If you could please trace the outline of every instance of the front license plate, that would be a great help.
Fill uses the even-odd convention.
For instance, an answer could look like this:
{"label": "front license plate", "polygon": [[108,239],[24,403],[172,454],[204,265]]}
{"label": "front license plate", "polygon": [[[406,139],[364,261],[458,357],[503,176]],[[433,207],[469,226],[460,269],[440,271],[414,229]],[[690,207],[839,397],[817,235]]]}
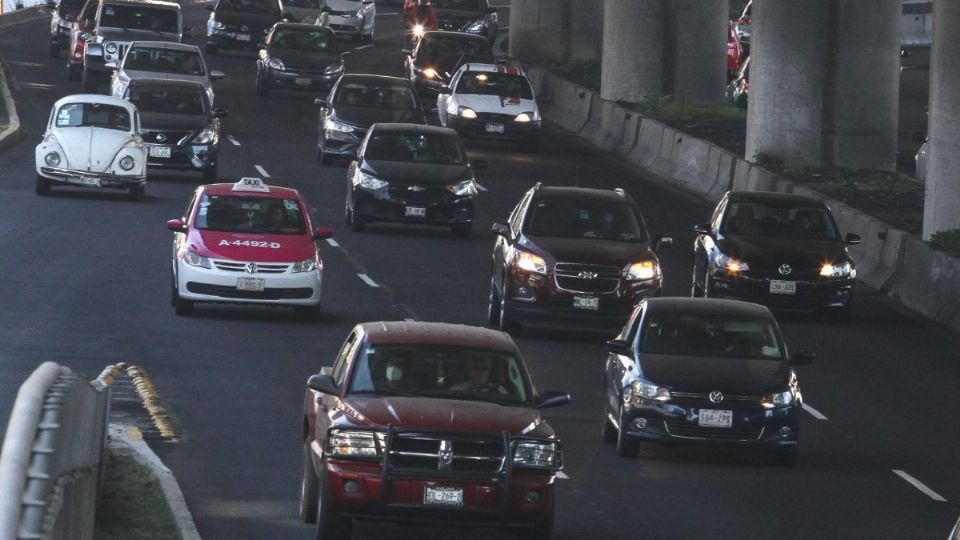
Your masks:
{"label": "front license plate", "polygon": [[298,77],[294,79],[295,85],[304,86],[309,86],[313,83],[311,78],[303,77]]}
{"label": "front license plate", "polygon": [[243,41],[247,42],[251,41],[251,36],[247,34],[236,34],[234,38],[238,41]]}
{"label": "front license plate", "polygon": [[82,185],[90,186],[95,187],[100,187],[100,182],[99,178],[89,177],[78,177],[77,182]]}
{"label": "front license plate", "polygon": [[487,133],[504,133],[504,125],[500,124],[486,124],[485,129]]}
{"label": "front license plate", "polygon": [[599,307],[599,298],[593,297],[573,296],[573,307],[578,309],[597,310]]}
{"label": "front license plate", "polygon": [[463,489],[451,487],[428,487],[425,488],[424,497],[424,505],[453,506],[463,506]]}
{"label": "front license plate", "polygon": [[405,216],[410,217],[425,217],[426,213],[426,208],[422,207],[411,207],[407,206],[409,207],[405,207]]}
{"label": "front license plate", "polygon": [[166,146],[150,146],[148,152],[150,157],[165,158],[169,158],[171,155],[171,148]]}
{"label": "front license plate", "polygon": [[722,410],[700,409],[698,423],[700,426],[711,427],[722,427],[727,428],[732,427],[732,411],[728,410]]}
{"label": "front license plate", "polygon": [[264,279],[258,278],[241,277],[237,279],[237,290],[247,291],[262,292],[264,289]]}
{"label": "front license plate", "polygon": [[789,294],[791,295],[796,294],[796,282],[790,281],[771,280],[769,291],[772,294]]}

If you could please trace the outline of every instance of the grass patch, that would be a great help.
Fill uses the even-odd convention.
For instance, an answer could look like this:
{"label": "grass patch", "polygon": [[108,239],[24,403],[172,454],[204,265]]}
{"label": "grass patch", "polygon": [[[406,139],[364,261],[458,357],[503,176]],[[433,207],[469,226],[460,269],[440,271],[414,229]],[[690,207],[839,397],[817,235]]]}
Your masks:
{"label": "grass patch", "polygon": [[946,231],[939,231],[933,234],[929,240],[928,244],[932,249],[940,251],[952,257],[960,258],[960,228]]}
{"label": "grass patch", "polygon": [[587,88],[594,91],[599,91],[601,82],[601,64],[599,61],[587,60],[580,60],[566,63],[548,66],[548,70],[561,77],[576,84]]}
{"label": "grass patch", "polygon": [[918,195],[922,197],[925,187],[919,182],[894,171],[878,171],[854,169],[839,167],[815,167],[791,163],[763,154],[757,154],[754,161],[759,166],[796,183],[810,185],[815,189],[831,192],[839,191],[856,192],[874,192],[879,191],[897,193],[912,196]]}
{"label": "grass patch", "polygon": [[656,97],[646,99],[637,106],[639,111],[642,115],[661,120],[685,123],[711,124],[718,123],[732,123],[737,122],[745,124],[746,120],[746,110],[727,104],[702,104],[681,102],[675,101],[667,97]]}
{"label": "grass patch", "polygon": [[111,451],[104,481],[96,512],[95,540],[177,540],[179,536],[172,516],[157,479],[152,474],[149,468],[139,463],[131,455]]}

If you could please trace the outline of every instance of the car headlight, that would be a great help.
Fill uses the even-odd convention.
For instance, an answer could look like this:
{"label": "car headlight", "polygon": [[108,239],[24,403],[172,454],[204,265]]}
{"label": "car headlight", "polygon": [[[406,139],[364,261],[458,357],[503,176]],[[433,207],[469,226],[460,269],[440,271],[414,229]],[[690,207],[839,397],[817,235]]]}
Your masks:
{"label": "car headlight", "polygon": [[125,171],[129,171],[133,169],[136,164],[134,158],[128,155],[120,159],[119,164],[120,168]]}
{"label": "car headlight", "polygon": [[57,167],[61,164],[61,159],[60,155],[56,152],[51,152],[46,154],[44,158],[45,163],[49,166],[53,167]]}
{"label": "car headlight", "polygon": [[357,430],[331,429],[328,434],[326,445],[326,451],[328,455],[336,457],[377,458],[382,456],[385,445],[385,434],[381,432]]}
{"label": "car headlight", "polygon": [[434,68],[430,67],[429,67],[422,70],[422,74],[425,78],[429,79],[433,79],[437,77],[438,73]]}
{"label": "car headlight", "polygon": [[274,58],[270,58],[268,62],[269,67],[278,70],[284,70],[284,65],[281,59]]}
{"label": "car headlight", "polygon": [[472,109],[468,107],[461,106],[458,110],[458,115],[463,118],[472,119],[477,119],[477,113]]}
{"label": "car headlight", "polygon": [[525,112],[517,115],[514,119],[515,122],[522,123],[526,123],[530,122],[534,120],[534,113]]}
{"label": "car headlight", "polygon": [[650,260],[633,263],[628,269],[626,278],[629,280],[651,280],[660,277],[660,269],[657,262]]}
{"label": "car headlight", "polygon": [[465,24],[461,29],[462,32],[473,33],[482,33],[484,26],[484,20],[480,19],[480,20]]}
{"label": "car headlight", "polygon": [[559,468],[562,464],[561,452],[558,443],[551,441],[522,440],[515,442],[513,452],[513,466],[544,468]]}
{"label": "car headlight", "polygon": [[468,179],[455,184],[448,185],[446,189],[456,196],[461,197],[472,196],[477,194],[476,184],[473,179]]}
{"label": "car headlight", "polygon": [[835,278],[846,277],[850,275],[852,271],[852,266],[849,261],[836,265],[829,263],[822,264],[819,275],[823,277]]}
{"label": "car headlight", "polygon": [[413,35],[418,38],[420,38],[424,36],[425,30],[424,26],[421,24],[415,24],[412,29]]}
{"label": "car headlight", "polygon": [[116,53],[118,49],[117,44],[113,42],[108,42],[104,47],[104,49],[107,53],[112,54]]}
{"label": "car headlight", "polygon": [[192,266],[210,269],[212,267],[210,261],[207,257],[199,255],[191,249],[184,250],[181,257],[184,263]]}
{"label": "car headlight", "polygon": [[671,401],[672,397],[670,391],[667,389],[648,382],[637,380],[633,380],[628,386],[624,388],[623,400],[625,405],[632,406],[641,406],[645,400],[653,400],[661,402]]}
{"label": "car headlight", "polygon": [[342,63],[332,64],[327,66],[324,71],[325,74],[330,75],[343,71],[344,67]]}
{"label": "car headlight", "polygon": [[747,263],[721,253],[716,256],[715,261],[716,267],[735,273],[749,270],[749,266]]}
{"label": "car headlight", "polygon": [[341,133],[351,133],[355,131],[354,127],[350,125],[335,121],[329,118],[327,118],[324,123],[324,130],[343,132]]}
{"label": "car headlight", "polygon": [[198,135],[193,138],[191,142],[194,144],[210,144],[215,142],[217,138],[217,134],[215,130],[209,127],[202,130]]}
{"label": "car headlight", "polygon": [[298,273],[311,272],[315,270],[319,267],[318,261],[316,257],[313,257],[300,261],[294,264],[291,270],[291,273]]}
{"label": "car headlight", "polygon": [[517,266],[522,269],[530,272],[534,272],[542,274],[546,274],[546,264],[543,258],[532,253],[519,250],[515,250],[515,258]]}
{"label": "car headlight", "polygon": [[788,406],[793,404],[795,400],[795,396],[793,392],[788,390],[788,391],[777,393],[767,394],[761,397],[761,404],[764,408],[769,409]]}
{"label": "car headlight", "polygon": [[389,185],[389,183],[361,171],[354,176],[353,184],[357,186],[370,190],[377,190],[385,188]]}

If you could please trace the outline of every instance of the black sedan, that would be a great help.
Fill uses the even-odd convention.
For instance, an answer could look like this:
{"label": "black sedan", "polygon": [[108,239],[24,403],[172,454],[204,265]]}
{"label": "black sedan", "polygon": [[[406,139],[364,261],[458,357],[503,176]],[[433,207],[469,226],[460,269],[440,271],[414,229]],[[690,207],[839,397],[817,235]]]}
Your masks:
{"label": "black sedan", "polygon": [[851,316],[856,273],[855,264],[847,252],[847,246],[860,243],[860,236],[850,233],[843,238],[829,209],[820,200],[799,195],[768,192],[728,192],[716,206],[710,223],[695,226],[697,237],[694,243],[693,256],[692,296],[734,298],[757,302],[772,307],[811,308],[826,309],[843,320]]}
{"label": "black sedan", "polygon": [[495,63],[490,43],[481,36],[459,32],[437,31],[430,31],[425,33],[414,50],[404,49],[403,52],[407,57],[405,61],[405,69],[409,79],[421,93],[438,93],[451,79],[452,74],[465,62]]}
{"label": "black sedan", "polygon": [[410,82],[404,78],[364,74],[346,74],[335,85],[327,98],[317,98],[314,102],[320,106],[318,129],[319,134],[316,155],[321,164],[328,165],[336,158],[352,159],[356,157],[357,148],[371,125],[378,123],[403,123],[426,124],[425,113],[419,97]]}
{"label": "black sedan", "polygon": [[451,129],[412,124],[375,124],[370,129],[359,150],[357,160],[351,163],[347,175],[346,222],[356,232],[363,231],[367,223],[376,221],[449,226],[457,236],[468,237],[471,233],[474,214],[474,199],[478,191],[473,171],[486,166],[485,162],[468,162],[466,153],[456,132]]}
{"label": "black sedan", "polygon": [[438,29],[465,32],[483,36],[493,43],[496,39],[498,31],[498,16],[496,8],[489,6],[489,0],[433,0],[432,4],[436,12],[438,21]]}
{"label": "black sedan", "polygon": [[330,89],[344,73],[344,57],[351,53],[339,51],[335,33],[330,28],[309,24],[284,22],[275,24],[270,31],[261,47],[257,61],[256,93],[260,96],[268,96],[272,89],[284,89],[314,91]]}
{"label": "black sedan", "polygon": [[200,171],[205,182],[217,179],[219,146],[221,131],[221,119],[226,115],[226,111],[211,107],[207,90],[201,82],[164,79],[132,79],[124,92],[123,97],[135,105],[139,111],[142,138],[148,153],[148,166],[152,169],[192,171]]}
{"label": "black sedan", "polygon": [[774,452],[788,466],[796,463],[799,445],[799,423],[803,399],[793,366],[811,364],[814,354],[797,352],[790,357],[773,314],[763,306],[739,301],[680,298],[649,298],[638,304],[620,334],[608,343],[611,350],[606,361],[603,436],[606,442],[616,444],[617,454],[626,457],[636,457],[641,441],[683,444],[754,447]]}

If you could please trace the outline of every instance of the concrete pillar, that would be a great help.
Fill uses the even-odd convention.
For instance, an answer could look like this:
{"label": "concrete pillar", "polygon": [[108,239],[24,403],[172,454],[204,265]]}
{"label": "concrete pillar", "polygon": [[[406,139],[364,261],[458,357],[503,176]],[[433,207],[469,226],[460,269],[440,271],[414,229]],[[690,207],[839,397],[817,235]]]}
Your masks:
{"label": "concrete pillar", "polygon": [[553,0],[548,2],[540,0],[512,0],[510,10],[509,50],[510,55],[528,62],[543,63],[564,63],[570,58],[570,35],[569,28],[570,0]]}
{"label": "concrete pillar", "polygon": [[569,57],[570,61],[591,62],[599,62],[601,58],[602,45],[604,0],[567,0],[572,9],[570,19],[569,37],[570,41]]}
{"label": "concrete pillar", "polygon": [[933,23],[933,37],[931,51],[928,145],[928,168],[925,190],[923,236],[926,240],[935,232],[960,228],[960,139],[957,135],[960,131],[960,31],[960,3],[956,0],[934,0]]}
{"label": "concrete pillar", "polygon": [[664,67],[669,66],[664,73],[665,93],[672,94],[675,100],[690,102],[719,103],[723,101],[726,82],[726,48],[729,13],[729,0],[669,0],[666,4],[666,24],[667,34],[664,45]]}
{"label": "concrete pillar", "polygon": [[900,69],[900,40],[899,29],[902,0],[835,0],[828,5],[828,20],[836,26],[827,31],[826,57],[830,62],[825,72],[824,99],[823,157],[826,164],[861,169],[896,170]]}
{"label": "concrete pillar", "polygon": [[664,0],[604,0],[601,78],[601,98],[613,101],[639,102],[649,96],[661,95],[662,91],[662,65]]}
{"label": "concrete pillar", "polygon": [[750,82],[746,138],[745,159],[752,162],[759,153],[785,160],[814,164],[822,162],[821,135],[822,122],[821,89],[824,81],[822,65],[824,60],[822,40],[815,38],[824,35],[826,24],[825,0],[805,0],[801,2],[773,0],[755,0],[752,9],[752,22]]}

